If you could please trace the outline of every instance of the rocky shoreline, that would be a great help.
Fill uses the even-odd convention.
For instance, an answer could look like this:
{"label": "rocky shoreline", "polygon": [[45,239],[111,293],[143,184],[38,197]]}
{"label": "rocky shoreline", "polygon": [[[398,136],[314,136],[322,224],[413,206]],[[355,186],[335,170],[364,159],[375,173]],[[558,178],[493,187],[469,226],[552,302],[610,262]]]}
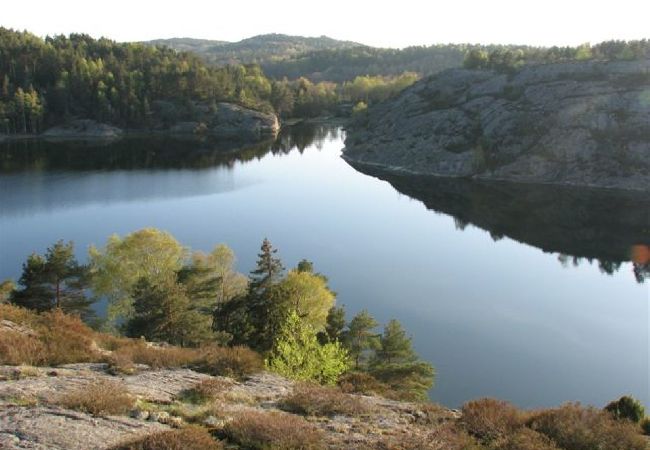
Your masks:
{"label": "rocky shoreline", "polygon": [[404,91],[396,98],[370,108],[366,118],[358,120],[348,135],[343,157],[353,164],[395,173],[561,185],[599,187],[647,191],[650,186],[650,61],[633,61],[565,63],[526,67],[513,74],[503,74],[490,71],[453,69],[421,81]]}
{"label": "rocky shoreline", "polygon": [[27,140],[48,140],[52,141],[69,140],[87,141],[92,140],[114,140],[126,137],[154,135],[165,135],[177,137],[193,137],[248,141],[261,140],[276,136],[280,129],[280,123],[278,117],[274,114],[260,112],[229,103],[218,103],[214,110],[204,106],[197,106],[197,120],[185,121],[180,121],[168,127],[159,126],[145,129],[122,129],[114,126],[89,119],[75,119],[65,124],[52,127],[39,134],[16,134],[12,135],[0,134],[0,142]]}

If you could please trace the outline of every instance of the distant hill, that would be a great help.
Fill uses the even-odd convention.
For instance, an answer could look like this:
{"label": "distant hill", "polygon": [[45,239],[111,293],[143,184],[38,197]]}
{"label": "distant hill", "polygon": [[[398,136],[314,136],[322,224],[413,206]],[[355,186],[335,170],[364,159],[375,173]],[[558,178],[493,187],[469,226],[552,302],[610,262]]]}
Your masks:
{"label": "distant hill", "polygon": [[179,51],[190,51],[199,54],[209,51],[212,47],[228,44],[228,41],[223,41],[189,38],[186,37],[182,38],[158,39],[145,42],[147,44],[162,46],[166,46]]}
{"label": "distant hill", "polygon": [[236,42],[230,42],[185,38],[159,39],[145,42],[152,45],[164,45],[180,51],[191,51],[199,55],[207,62],[218,65],[258,63],[262,65],[269,62],[282,60],[294,57],[305,53],[322,50],[348,49],[362,45],[354,42],[337,40],[326,36],[314,37],[291,36],[282,34],[266,34],[252,37]]}
{"label": "distant hill", "polygon": [[423,76],[431,75],[446,69],[461,67],[466,53],[475,46],[463,44],[440,44],[429,46],[415,46],[402,49],[378,48],[366,46],[321,50],[304,53],[290,58],[262,63],[262,68],[267,76],[278,79],[285,77],[289,79],[295,79],[303,76],[315,82],[324,81],[341,82],[351,80],[358,76],[394,76],[407,72],[413,72]]}

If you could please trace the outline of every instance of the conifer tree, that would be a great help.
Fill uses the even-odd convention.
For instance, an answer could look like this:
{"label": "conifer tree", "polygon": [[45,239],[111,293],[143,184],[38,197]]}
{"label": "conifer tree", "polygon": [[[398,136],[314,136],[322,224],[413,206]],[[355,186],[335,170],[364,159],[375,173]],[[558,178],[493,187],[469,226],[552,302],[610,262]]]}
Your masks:
{"label": "conifer tree", "polygon": [[361,310],[350,322],[343,336],[343,340],[346,347],[349,351],[354,364],[355,369],[359,369],[364,366],[370,352],[379,347],[379,338],[374,329],[380,324],[371,316],[367,310]]}
{"label": "conifer tree", "polygon": [[11,303],[39,311],[46,311],[54,309],[60,309],[67,313],[78,314],[87,320],[93,315],[90,308],[92,301],[85,295],[85,290],[89,285],[87,267],[79,264],[74,255],[74,243],[59,241],[47,249],[45,256],[34,254],[30,255],[23,265],[23,270],[19,283],[21,287],[11,294]]}
{"label": "conifer tree", "polygon": [[319,341],[322,343],[333,342],[337,341],[342,342],[344,335],[344,330],[346,325],[345,314],[345,310],[343,306],[333,306],[329,311],[326,319],[326,323],[324,332],[319,333]]}
{"label": "conifer tree", "polygon": [[400,392],[405,399],[420,400],[426,399],[427,392],[433,385],[435,374],[433,367],[428,363],[419,359],[412,347],[411,338],[407,336],[405,331],[397,320],[391,320],[385,327],[380,339],[380,345],[370,363],[370,373],[379,380],[389,385],[393,389]]}

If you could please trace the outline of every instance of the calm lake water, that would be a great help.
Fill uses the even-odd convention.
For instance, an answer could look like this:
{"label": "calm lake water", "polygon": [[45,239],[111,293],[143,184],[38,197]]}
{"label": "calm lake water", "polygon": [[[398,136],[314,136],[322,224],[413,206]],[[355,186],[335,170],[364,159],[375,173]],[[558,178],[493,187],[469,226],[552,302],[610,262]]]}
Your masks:
{"label": "calm lake water", "polygon": [[[237,252],[239,270],[246,273],[253,267],[262,238],[269,237],[288,267],[305,258],[313,260],[316,270],[326,274],[350,316],[365,307],[382,323],[397,317],[412,335],[416,350],[436,367],[438,374],[431,398],[452,407],[474,397],[493,396],[510,400],[523,407],[549,406],[575,400],[599,406],[624,394],[632,394],[649,406],[649,273],[643,259],[650,244],[650,202],[644,197],[607,192],[460,182],[421,178],[375,177],[356,170],[340,158],[344,135],[340,128],[304,125],[285,131],[276,142],[264,143],[238,151],[228,146],[140,139],[105,145],[22,143],[0,145],[0,279],[19,276],[21,264],[31,251],[41,252],[58,239],[74,240],[80,259],[90,244],[102,245],[110,233],[125,234],[147,226],[162,228],[193,249],[209,250],[216,243],[225,242]],[[639,265],[629,262],[634,249]]]}

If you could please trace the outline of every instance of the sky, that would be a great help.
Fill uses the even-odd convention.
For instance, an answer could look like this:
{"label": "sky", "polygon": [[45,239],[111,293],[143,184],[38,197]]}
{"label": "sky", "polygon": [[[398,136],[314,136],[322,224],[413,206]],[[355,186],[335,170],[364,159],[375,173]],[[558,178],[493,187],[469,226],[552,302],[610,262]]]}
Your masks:
{"label": "sky", "polygon": [[231,41],[237,41],[257,34],[274,33],[309,36],[326,35],[337,39],[350,40],[373,46],[398,47],[455,42],[549,45],[577,45],[587,42],[594,43],[611,39],[633,39],[650,38],[650,1],[646,0],[456,0],[436,1],[415,0],[381,1],[326,0],[318,1],[281,0],[269,1],[250,0],[220,1],[116,0],[97,2],[89,0],[31,0],[27,2],[5,1],[0,10],[0,26],[29,31],[41,36],[56,34],[87,33],[94,37],[104,36],[119,41],[139,41],[159,38],[186,37]]}

